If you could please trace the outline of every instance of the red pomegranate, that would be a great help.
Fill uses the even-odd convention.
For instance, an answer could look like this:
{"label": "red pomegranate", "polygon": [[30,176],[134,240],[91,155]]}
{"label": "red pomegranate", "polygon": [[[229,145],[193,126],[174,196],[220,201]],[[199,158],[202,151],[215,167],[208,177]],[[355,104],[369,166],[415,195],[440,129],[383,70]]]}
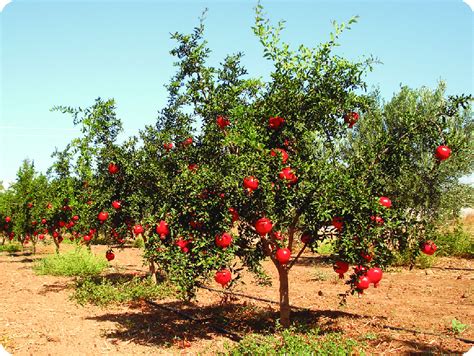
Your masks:
{"label": "red pomegranate", "polygon": [[367,271],[367,276],[369,279],[371,283],[373,283],[375,288],[377,287],[379,283],[382,278],[383,274],[382,270],[378,267],[373,267]]}
{"label": "red pomegranate", "polygon": [[231,207],[228,210],[232,216],[232,222],[238,221],[239,219],[239,215],[236,209],[235,209]]}
{"label": "red pomegranate", "polygon": [[220,284],[222,285],[222,287],[226,286],[231,280],[232,278],[231,273],[230,271],[226,269],[222,269],[222,270],[216,272],[215,277],[215,281]]}
{"label": "red pomegranate", "polygon": [[114,200],[112,203],[112,207],[117,210],[120,209],[121,209],[122,205],[122,202],[119,200]]}
{"label": "red pomegranate", "polygon": [[219,127],[219,128],[224,129],[228,126],[230,125],[230,120],[227,118],[223,116],[217,116],[216,123]]}
{"label": "red pomegranate", "polygon": [[369,288],[371,282],[369,278],[365,275],[364,275],[360,277],[359,278],[356,284],[356,289],[360,292],[358,293],[363,293],[363,290]]}
{"label": "red pomegranate", "polygon": [[105,222],[108,218],[109,214],[107,213],[109,212],[103,211],[98,214],[98,220],[101,222]]}
{"label": "red pomegranate", "polygon": [[135,225],[133,228],[133,232],[135,235],[139,235],[143,233],[144,232],[144,228],[140,225]]}
{"label": "red pomegranate", "polygon": [[270,232],[272,231],[273,225],[270,219],[263,217],[256,221],[255,226],[255,228],[257,232],[260,236],[264,236]]}
{"label": "red pomegranate", "polygon": [[344,115],[344,122],[350,125],[347,127],[351,128],[355,125],[359,118],[359,114],[356,112],[352,112]]}
{"label": "red pomegranate", "polygon": [[334,216],[332,220],[331,225],[335,227],[334,228],[340,232],[342,231],[344,224],[343,218],[339,216]]}
{"label": "red pomegranate", "polygon": [[108,170],[110,174],[117,174],[119,171],[119,166],[112,162],[108,164]]}
{"label": "red pomegranate", "polygon": [[106,252],[106,259],[109,261],[113,260],[115,258],[115,254],[110,250]]}
{"label": "red pomegranate", "polygon": [[348,271],[349,267],[349,264],[346,262],[340,261],[336,261],[333,266],[334,271],[337,273],[338,273],[340,279],[342,279],[344,278],[344,274]]}
{"label": "red pomegranate", "polygon": [[156,227],[156,233],[159,234],[159,235],[161,239],[165,239],[165,238],[170,232],[168,224],[164,221],[162,219]]}
{"label": "red pomegranate", "polygon": [[230,245],[232,241],[232,237],[229,233],[225,232],[220,235],[217,235],[215,238],[215,242],[217,246],[222,248],[226,248]]}
{"label": "red pomegranate", "polygon": [[392,206],[392,202],[391,201],[388,197],[383,196],[381,197],[380,197],[379,201],[382,206],[389,208]]}
{"label": "red pomegranate", "polygon": [[248,192],[252,192],[258,188],[259,184],[259,183],[258,179],[252,176],[248,176],[244,178],[243,183],[244,187],[246,188]]}
{"label": "red pomegranate", "polygon": [[291,256],[291,251],[287,248],[279,248],[276,252],[276,258],[279,262],[279,263],[283,265],[287,264],[290,260]]}
{"label": "red pomegranate", "polygon": [[448,146],[443,145],[439,145],[441,146],[438,146],[435,152],[435,155],[438,160],[443,161],[449,158],[451,154],[452,151],[451,150]]}
{"label": "red pomegranate", "polygon": [[436,251],[437,250],[437,246],[433,241],[429,240],[422,242],[420,247],[422,252],[425,254],[429,255],[433,255]]}
{"label": "red pomegranate", "polygon": [[284,123],[285,121],[284,119],[278,116],[274,117],[270,117],[268,123],[269,128],[275,130],[279,129]]}
{"label": "red pomegranate", "polygon": [[287,161],[289,157],[287,151],[281,148],[274,148],[276,149],[272,149],[270,153],[272,157],[277,157],[275,156],[281,155],[282,159],[282,163],[285,164]]}
{"label": "red pomegranate", "polygon": [[286,181],[287,183],[291,185],[297,183],[298,179],[291,167],[286,167],[282,169],[279,174],[279,178]]}

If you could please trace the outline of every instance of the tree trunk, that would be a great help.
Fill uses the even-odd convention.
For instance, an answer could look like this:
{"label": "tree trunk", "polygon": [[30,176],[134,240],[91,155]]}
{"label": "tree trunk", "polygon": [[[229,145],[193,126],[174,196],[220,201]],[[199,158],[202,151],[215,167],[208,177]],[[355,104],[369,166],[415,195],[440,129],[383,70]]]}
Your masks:
{"label": "tree trunk", "polygon": [[36,253],[36,243],[32,242],[32,252],[34,256]]}
{"label": "tree trunk", "polygon": [[57,239],[53,239],[55,246],[56,254],[59,254],[59,243],[55,240]]}
{"label": "tree trunk", "polygon": [[277,266],[279,274],[279,279],[280,287],[279,285],[280,299],[280,322],[282,327],[286,329],[290,326],[290,315],[289,292],[288,275],[288,271],[285,266]]}
{"label": "tree trunk", "polygon": [[158,282],[156,272],[156,268],[154,263],[151,259],[149,262],[149,272],[154,283],[157,284],[158,284]]}

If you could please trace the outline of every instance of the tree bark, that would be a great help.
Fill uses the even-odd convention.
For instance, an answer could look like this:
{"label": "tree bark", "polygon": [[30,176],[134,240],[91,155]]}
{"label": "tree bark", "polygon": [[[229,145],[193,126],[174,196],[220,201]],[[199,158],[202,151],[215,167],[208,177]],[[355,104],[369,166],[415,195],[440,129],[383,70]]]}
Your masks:
{"label": "tree bark", "polygon": [[279,304],[280,302],[280,322],[282,327],[286,329],[290,326],[290,313],[291,311],[289,301],[289,292],[288,275],[288,271],[285,266],[278,265],[279,279],[279,283],[280,283],[279,287],[280,299]]}

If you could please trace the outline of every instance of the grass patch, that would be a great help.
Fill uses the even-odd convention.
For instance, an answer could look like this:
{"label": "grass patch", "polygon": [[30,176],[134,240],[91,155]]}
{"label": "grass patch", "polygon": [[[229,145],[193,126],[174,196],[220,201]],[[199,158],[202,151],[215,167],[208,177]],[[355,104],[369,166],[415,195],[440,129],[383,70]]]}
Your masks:
{"label": "grass patch", "polygon": [[43,275],[66,276],[88,276],[100,274],[107,266],[107,260],[103,257],[98,257],[86,249],[79,247],[71,251],[61,254],[54,254],[41,259],[35,264],[33,268],[37,274]]}
{"label": "grass patch", "polygon": [[16,253],[17,252],[21,251],[21,245],[14,243],[8,243],[10,244],[0,245],[0,252]]}
{"label": "grass patch", "polygon": [[89,304],[88,303],[101,306],[127,302],[144,299],[152,299],[161,298],[176,294],[172,287],[167,283],[159,284],[154,283],[150,278],[143,279],[136,277],[130,279],[125,276],[112,280],[105,277],[87,277],[80,279],[76,282],[76,289],[71,298],[81,305]]}
{"label": "grass patch", "polygon": [[318,331],[314,329],[304,334],[296,332],[296,329],[289,329],[277,334],[267,335],[250,334],[238,343],[230,346],[226,345],[227,352],[223,355],[241,356],[239,355],[317,355],[347,355],[356,353],[363,354],[362,346],[355,340],[344,338],[338,333],[327,334],[323,336],[319,335]]}

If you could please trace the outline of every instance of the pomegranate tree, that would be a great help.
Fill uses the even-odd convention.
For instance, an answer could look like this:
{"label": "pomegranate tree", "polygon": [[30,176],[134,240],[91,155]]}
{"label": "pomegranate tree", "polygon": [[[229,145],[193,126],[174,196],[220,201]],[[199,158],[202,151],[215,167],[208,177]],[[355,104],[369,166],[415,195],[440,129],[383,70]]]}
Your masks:
{"label": "pomegranate tree", "polygon": [[[314,48],[302,46],[293,51],[277,37],[280,30],[271,26],[258,6],[254,30],[263,46],[265,57],[273,62],[274,68],[267,83],[247,77],[238,55],[228,56],[219,69],[206,64],[209,53],[202,40],[204,27],[201,23],[191,35],[173,34],[179,45],[171,53],[178,58],[177,73],[170,82],[168,105],[161,110],[155,127],[149,127],[141,133],[147,163],[156,170],[147,182],[160,204],[153,207],[149,222],[154,229],[146,241],[146,257],[158,264],[187,297],[192,297],[197,283],[214,275],[216,282],[229,288],[239,273],[231,267],[235,257],[260,278],[266,277],[259,262],[268,257],[278,271],[280,288],[280,321],[285,328],[290,324],[289,287],[288,275],[305,250],[315,251],[322,242],[330,240],[334,248],[335,270],[355,294],[380,283],[383,267],[389,264],[398,250],[410,249],[419,254],[419,243],[430,233],[434,214],[426,209],[426,202],[434,203],[441,193],[436,184],[449,181],[449,172],[468,143],[467,136],[458,134],[465,128],[457,124],[468,99],[464,97],[444,99],[442,93],[422,93],[405,88],[387,104],[380,104],[375,94],[367,94],[363,77],[373,63],[370,59],[352,62],[331,53],[344,26],[337,24],[331,41]],[[450,147],[449,161],[442,154],[432,154],[441,143]],[[403,191],[403,186],[411,179],[418,183],[418,176],[423,180],[415,190]],[[419,104],[431,110],[415,108],[416,98],[430,101]],[[193,145],[173,144],[185,142],[191,136]]]}

